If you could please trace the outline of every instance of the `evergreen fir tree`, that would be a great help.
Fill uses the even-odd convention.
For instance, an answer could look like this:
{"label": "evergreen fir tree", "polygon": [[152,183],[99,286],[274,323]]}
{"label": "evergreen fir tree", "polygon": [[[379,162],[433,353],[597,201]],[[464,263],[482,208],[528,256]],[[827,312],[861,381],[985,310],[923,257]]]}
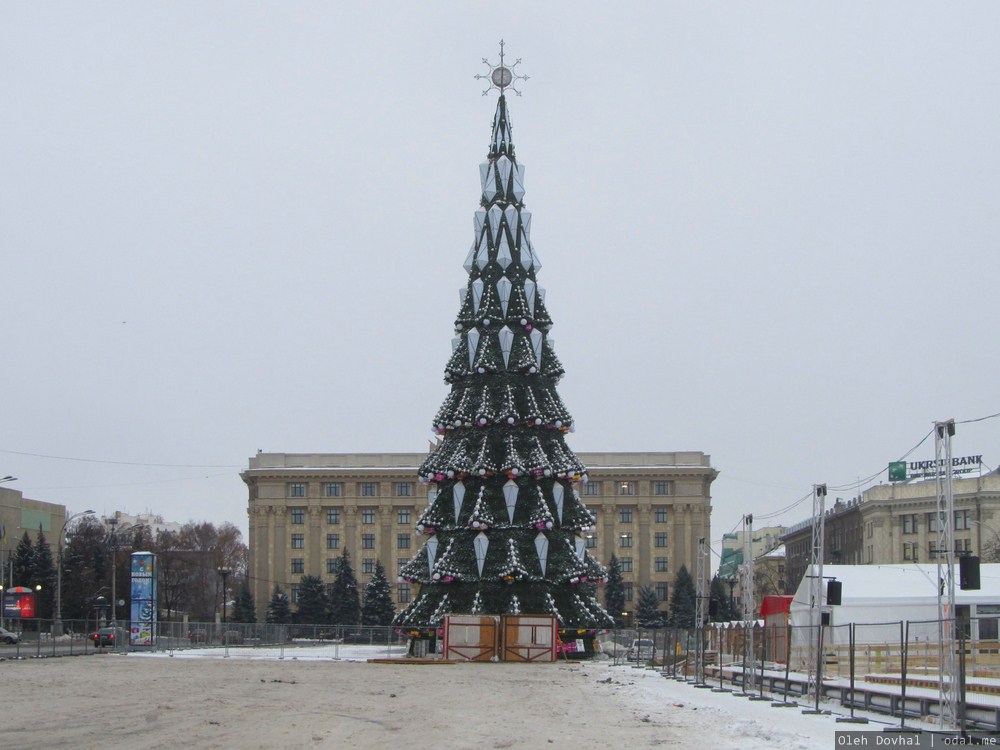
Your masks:
{"label": "evergreen fir tree", "polygon": [[683,629],[694,628],[696,617],[696,591],[694,582],[685,565],[682,565],[676,575],[670,598],[670,606],[669,621],[671,626]]}
{"label": "evergreen fir tree", "polygon": [[709,595],[710,602],[715,602],[716,615],[710,619],[715,622],[727,622],[739,619],[734,612],[729,590],[724,581],[717,574],[711,579]]}
{"label": "evergreen fir tree", "polygon": [[40,527],[34,547],[34,555],[32,577],[32,585],[41,585],[41,590],[36,593],[36,616],[43,619],[51,619],[54,612],[54,597],[57,578],[56,568],[51,549],[43,532]]}
{"label": "evergreen fir tree", "polygon": [[[596,521],[579,497],[577,486],[586,480],[586,469],[565,443],[574,423],[555,388],[564,371],[554,352],[549,334],[552,323],[536,276],[541,264],[530,240],[531,215],[523,206],[524,167],[516,161],[505,97],[501,87],[486,164],[481,164],[481,208],[474,215],[474,239],[464,265],[469,277],[456,321],[453,353],[444,370],[450,391],[433,422],[441,442],[418,470],[421,481],[430,483],[427,508],[417,521],[417,532],[429,538],[400,574],[421,587],[413,602],[397,616],[395,623],[410,627],[434,627],[449,613],[513,614],[554,614],[563,628],[609,627],[613,621],[582,583],[603,579],[604,569],[586,550],[583,535]],[[501,79],[511,71],[499,65]]]}
{"label": "evergreen fir tree", "polygon": [[329,607],[328,622],[335,625],[353,626],[358,624],[361,612],[357,580],[350,562],[350,557],[348,551],[344,549],[338,563],[336,576],[329,595]]}
{"label": "evergreen fir tree", "polygon": [[663,613],[659,610],[660,602],[654,589],[649,586],[641,586],[638,592],[638,599],[636,609],[636,623],[639,628],[662,628],[666,623]]}
{"label": "evergreen fir tree", "polygon": [[267,623],[274,624],[286,624],[291,622],[291,612],[288,595],[276,584],[267,610],[266,619]]}
{"label": "evergreen fir tree", "polygon": [[244,623],[256,623],[255,603],[248,583],[244,583],[239,589],[233,606],[233,610],[231,618],[233,622]]}
{"label": "evergreen fir tree", "polygon": [[361,614],[361,624],[368,626],[387,626],[391,625],[396,613],[390,584],[380,561],[376,559],[375,571],[371,579],[364,588],[364,601]]}
{"label": "evergreen fir tree", "polygon": [[31,588],[34,584],[33,580],[35,567],[35,549],[26,530],[13,552],[12,565],[13,585]]}
{"label": "evergreen fir tree", "polygon": [[624,623],[623,613],[625,609],[625,593],[620,564],[616,556],[612,553],[607,570],[607,576],[605,584],[605,608],[612,616],[617,627],[621,627]]}
{"label": "evergreen fir tree", "polygon": [[296,622],[304,624],[321,624],[327,621],[329,602],[325,585],[319,576],[306,575],[301,578],[298,596],[298,603],[296,617]]}

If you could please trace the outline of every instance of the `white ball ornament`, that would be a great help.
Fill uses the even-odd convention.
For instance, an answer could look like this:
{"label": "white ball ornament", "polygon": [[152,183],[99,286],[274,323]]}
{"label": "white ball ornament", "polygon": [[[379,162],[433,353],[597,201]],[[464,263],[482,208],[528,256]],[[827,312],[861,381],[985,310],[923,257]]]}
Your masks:
{"label": "white ball ornament", "polygon": [[441,574],[436,572],[432,575],[433,580],[440,580],[441,576]]}
{"label": "white ball ornament", "polygon": [[537,372],[537,368],[535,366],[531,366],[529,369],[529,373],[533,374]]}
{"label": "white ball ornament", "polygon": [[546,477],[551,476],[551,470],[549,469],[545,469],[544,472],[544,474]]}
{"label": "white ball ornament", "polygon": [[483,426],[487,424],[487,420],[485,417],[481,417],[478,421],[479,425]]}
{"label": "white ball ornament", "polygon": [[540,426],[542,423],[542,422],[541,418],[537,418],[533,421],[536,426]]}
{"label": "white ball ornament", "polygon": [[473,521],[471,525],[473,526],[471,527],[478,529],[480,526],[480,522],[478,521]]}
{"label": "white ball ornament", "polygon": [[454,476],[454,471],[452,470],[448,470],[446,473],[449,478],[453,478]]}
{"label": "white ball ornament", "polygon": [[485,475],[487,470],[484,468],[480,468],[479,470],[479,474],[482,476],[484,476]]}
{"label": "white ball ornament", "polygon": [[560,420],[556,420],[555,423],[555,427],[560,428],[562,425],[562,421]]}
{"label": "white ball ornament", "polygon": [[491,324],[491,320],[488,318],[487,318],[483,320],[483,324],[484,326],[488,326]]}
{"label": "white ball ornament", "polygon": [[514,417],[509,417],[507,418],[507,422],[509,425],[513,425],[515,421]]}
{"label": "white ball ornament", "polygon": [[484,374],[485,372],[485,368],[483,367],[480,367],[476,369],[479,374]]}
{"label": "white ball ornament", "polygon": [[456,419],[454,422],[454,426],[456,427],[460,427],[462,426],[462,422],[460,419]]}
{"label": "white ball ornament", "polygon": [[551,521],[547,521],[545,525],[546,529],[552,529],[553,527],[553,522]]}
{"label": "white ball ornament", "polygon": [[523,326],[527,324],[527,319],[523,318],[521,318],[520,321],[520,325],[522,325]]}

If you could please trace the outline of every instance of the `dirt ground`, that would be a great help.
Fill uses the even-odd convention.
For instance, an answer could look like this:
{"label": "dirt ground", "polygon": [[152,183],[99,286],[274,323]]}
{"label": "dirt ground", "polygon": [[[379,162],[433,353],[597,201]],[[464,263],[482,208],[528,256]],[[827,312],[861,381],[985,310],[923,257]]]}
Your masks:
{"label": "dirt ground", "polygon": [[0,704],[2,708],[2,746],[11,750],[56,750],[60,748],[141,748],[148,750],[187,748],[421,748],[570,748],[574,750],[671,745],[683,747],[693,728],[643,720],[593,668],[581,663],[533,664],[470,663],[425,665],[379,664],[332,661],[156,658],[106,655],[0,662]]}

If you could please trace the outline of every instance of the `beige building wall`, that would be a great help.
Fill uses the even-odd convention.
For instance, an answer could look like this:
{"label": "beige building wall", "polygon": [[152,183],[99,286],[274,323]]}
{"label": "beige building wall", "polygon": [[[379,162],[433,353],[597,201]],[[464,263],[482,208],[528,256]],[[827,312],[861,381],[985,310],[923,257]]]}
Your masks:
{"label": "beige building wall", "polygon": [[[20,491],[6,487],[0,487],[0,526],[5,529],[5,539],[0,546],[0,559],[6,562],[9,555],[18,544],[26,531],[34,544],[40,527],[52,552],[53,560],[57,559],[58,535],[62,529],[67,517],[66,506],[57,504],[25,498]],[[7,580],[1,582],[5,587],[12,582]],[[19,581],[12,581],[13,585],[21,585]]]}
{"label": "beige building wall", "polygon": [[[260,453],[249,460],[249,468],[241,474],[248,487],[250,575],[259,618],[263,618],[276,583],[294,597],[301,575],[315,575],[330,583],[335,578],[333,564],[347,548],[361,586],[368,582],[375,560],[380,560],[390,581],[396,581],[398,568],[417,552],[425,539],[415,534],[415,522],[426,507],[428,485],[417,482],[417,470],[427,453],[365,454],[304,454]],[[648,453],[576,453],[588,468],[590,481],[580,487],[581,498],[597,516],[596,531],[586,540],[591,552],[605,565],[613,552],[630,567],[622,576],[632,597],[626,608],[633,608],[639,586],[650,585],[665,597],[681,563],[694,575],[698,538],[710,540],[711,484],[717,475],[707,455],[699,452]],[[397,610],[408,604],[415,593],[411,584],[395,583]]]}

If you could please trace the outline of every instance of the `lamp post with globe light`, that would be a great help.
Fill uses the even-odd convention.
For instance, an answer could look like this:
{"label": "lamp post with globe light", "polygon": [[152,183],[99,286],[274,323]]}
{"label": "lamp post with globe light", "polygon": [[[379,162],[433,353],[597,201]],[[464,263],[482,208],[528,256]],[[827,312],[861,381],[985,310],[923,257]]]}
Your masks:
{"label": "lamp post with globe light", "polygon": [[65,533],[68,526],[74,519],[84,516],[93,515],[95,511],[90,509],[71,515],[62,525],[59,536],[57,550],[57,579],[55,597],[56,604],[55,621],[53,624],[54,636],[62,636],[62,617],[61,602],[63,558],[63,546],[65,539]]}

